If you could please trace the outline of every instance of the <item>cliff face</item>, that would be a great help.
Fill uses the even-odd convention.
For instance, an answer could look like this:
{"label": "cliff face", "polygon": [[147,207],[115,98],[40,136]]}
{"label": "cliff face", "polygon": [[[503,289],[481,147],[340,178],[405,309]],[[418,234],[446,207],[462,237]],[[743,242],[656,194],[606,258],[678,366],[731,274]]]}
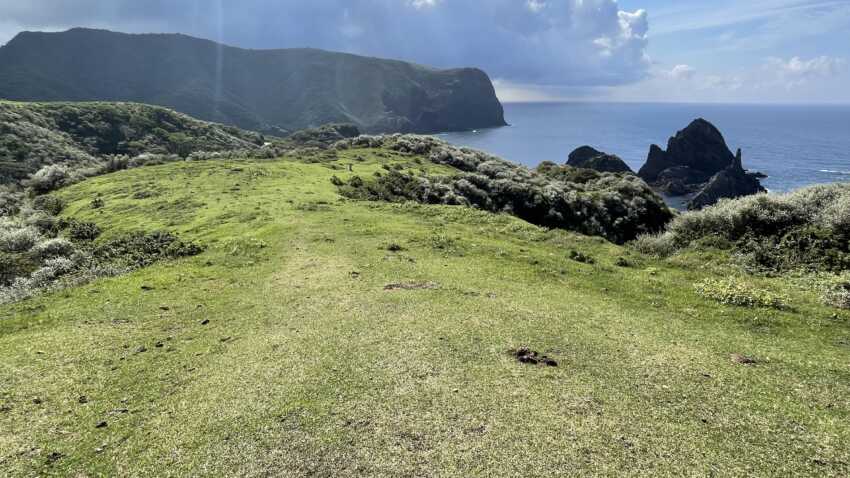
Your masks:
{"label": "cliff face", "polygon": [[731,198],[754,194],[764,191],[756,174],[748,173],[743,167],[740,149],[736,157],[729,149],[721,133],[714,125],[703,119],[698,119],[669,139],[666,151],[655,145],[651,145],[646,164],[640,170],[638,175],[655,188],[666,194],[673,196],[696,195],[689,204],[689,208],[701,208],[715,203],[722,198]]}
{"label": "cliff face", "polygon": [[166,106],[202,119],[273,134],[280,134],[329,123],[352,123],[365,132],[437,132],[505,126],[503,111],[490,80],[483,71],[471,68],[440,70],[408,63],[311,49],[244,50],[182,35],[132,35],[99,30],[74,29],[60,33],[21,33],[0,50],[0,98],[24,101],[130,101]]}

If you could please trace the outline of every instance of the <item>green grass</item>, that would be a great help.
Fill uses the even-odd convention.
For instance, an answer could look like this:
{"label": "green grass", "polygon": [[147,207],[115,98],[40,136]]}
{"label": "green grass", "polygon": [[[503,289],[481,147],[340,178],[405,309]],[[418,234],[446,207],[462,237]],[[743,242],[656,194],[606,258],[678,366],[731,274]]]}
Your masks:
{"label": "green grass", "polygon": [[[693,284],[734,274],[722,253],[692,252],[664,261],[650,260],[599,239],[540,229],[508,216],[483,213],[464,208],[356,202],[338,197],[329,177],[369,176],[385,161],[401,161],[438,173],[433,165],[414,165],[406,157],[381,158],[363,150],[342,152],[337,164],[311,164],[293,161],[180,163],[125,171],[93,179],[59,192],[69,204],[64,214],[100,224],[104,240],[127,231],[167,229],[208,247],[201,255],[0,308],[0,474],[7,476],[552,476],[575,475],[643,476],[770,475],[848,476],[850,468],[850,322],[846,314],[819,305],[817,293],[792,286],[790,279],[742,277],[754,287],[786,295],[790,309],[725,306],[697,295]],[[559,361],[557,368],[519,364],[507,351],[526,345]],[[385,290],[386,284],[428,284],[428,289]],[[729,358],[735,353],[757,358],[755,366],[740,365]],[[572,250],[595,259],[592,265],[569,259]],[[100,194],[105,207],[92,210],[91,201]],[[140,189],[156,194],[134,200]]]}

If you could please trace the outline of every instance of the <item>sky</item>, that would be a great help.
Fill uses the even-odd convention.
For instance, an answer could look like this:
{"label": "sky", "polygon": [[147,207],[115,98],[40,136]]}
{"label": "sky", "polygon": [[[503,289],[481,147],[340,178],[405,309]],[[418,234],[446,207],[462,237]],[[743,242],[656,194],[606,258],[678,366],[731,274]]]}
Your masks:
{"label": "sky", "polygon": [[561,100],[786,103],[850,103],[850,0],[309,0],[0,0],[0,45],[22,30],[58,31],[74,27],[93,27],[133,33],[179,32],[246,48],[312,47],[405,60],[441,68],[472,66],[483,68],[491,77],[502,101],[557,101]]}

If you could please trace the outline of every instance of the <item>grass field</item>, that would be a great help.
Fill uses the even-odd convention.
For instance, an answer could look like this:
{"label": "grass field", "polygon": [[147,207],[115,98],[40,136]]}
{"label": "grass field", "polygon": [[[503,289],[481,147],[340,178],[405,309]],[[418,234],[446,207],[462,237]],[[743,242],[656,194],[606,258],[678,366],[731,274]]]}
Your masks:
{"label": "grass field", "polygon": [[[341,160],[327,164],[293,161],[180,163],[130,170],[95,178],[56,193],[69,202],[65,215],[96,222],[105,230],[102,241],[126,231],[167,229],[208,247],[203,254],[0,308],[0,475],[5,476],[610,476],[850,476],[850,317],[820,304],[816,293],[789,279],[741,276],[751,286],[787,295],[789,309],[727,307],[697,295],[694,283],[740,274],[719,251],[688,252],[664,261],[651,260],[599,239],[537,228],[509,216],[484,213],[465,208],[358,202],[342,199],[328,179],[356,174],[366,177],[389,161],[439,172],[434,166],[415,164],[410,158],[362,150],[340,152]],[[556,360],[558,367],[521,364],[508,351],[525,345]],[[570,259],[572,250],[594,259],[593,264]],[[756,364],[737,363],[733,353],[755,358]],[[93,198],[102,197],[105,207],[92,209]]]}

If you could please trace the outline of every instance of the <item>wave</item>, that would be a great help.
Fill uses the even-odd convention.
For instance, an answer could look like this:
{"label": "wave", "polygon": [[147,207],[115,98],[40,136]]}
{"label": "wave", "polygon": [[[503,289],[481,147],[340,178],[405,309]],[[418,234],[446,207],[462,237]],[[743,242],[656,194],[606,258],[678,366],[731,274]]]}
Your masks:
{"label": "wave", "polygon": [[826,169],[822,169],[818,172],[833,174],[846,175],[850,175],[850,171],[830,170]]}

